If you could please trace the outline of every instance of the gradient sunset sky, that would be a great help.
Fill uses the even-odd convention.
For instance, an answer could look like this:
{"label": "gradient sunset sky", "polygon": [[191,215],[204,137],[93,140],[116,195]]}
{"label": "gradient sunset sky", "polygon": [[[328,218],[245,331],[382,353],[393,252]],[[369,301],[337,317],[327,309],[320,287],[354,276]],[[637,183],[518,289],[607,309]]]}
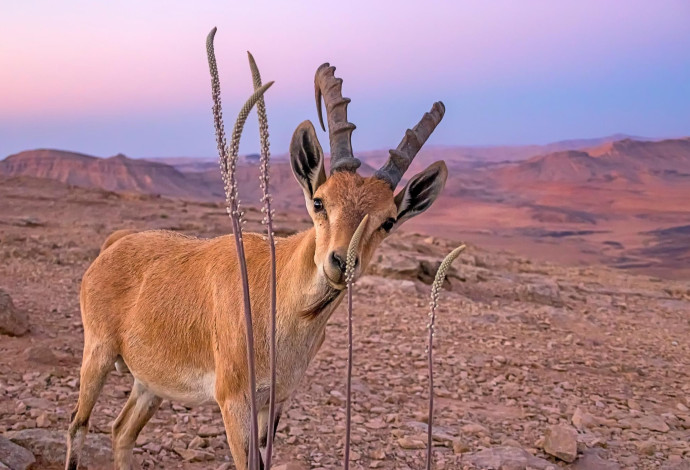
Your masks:
{"label": "gradient sunset sky", "polygon": [[[414,125],[435,100],[444,100],[448,113],[429,143],[439,145],[526,144],[621,133],[652,137],[690,135],[690,3],[686,0],[656,2],[631,0],[521,1],[293,1],[222,1],[120,0],[115,2],[28,0],[6,3],[0,16],[0,158],[25,149],[56,148],[103,156],[121,153],[134,157],[215,155],[208,68],[205,53],[205,38],[211,27],[218,26],[217,48],[227,128],[252,87],[245,51],[252,50],[265,80],[277,81],[266,97],[274,153],[286,152],[293,129],[304,119],[316,120],[312,74],[323,61],[337,66],[336,75],[344,78],[344,95],[351,98],[350,118],[358,127],[353,136],[355,151],[395,147],[408,126]],[[253,115],[243,140],[242,153],[258,150],[258,135]],[[318,132],[323,145],[327,147],[327,134]]]}

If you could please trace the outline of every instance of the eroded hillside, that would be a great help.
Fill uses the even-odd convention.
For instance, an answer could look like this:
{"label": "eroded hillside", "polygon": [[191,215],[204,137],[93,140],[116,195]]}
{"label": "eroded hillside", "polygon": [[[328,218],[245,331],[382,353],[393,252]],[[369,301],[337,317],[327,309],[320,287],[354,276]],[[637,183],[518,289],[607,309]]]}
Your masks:
{"label": "eroded hillside", "polygon": [[[423,150],[410,167],[409,175],[421,170],[433,161],[445,159],[450,175],[443,194],[424,218],[413,219],[407,226],[421,233],[449,238],[460,238],[486,247],[511,251],[531,259],[578,266],[605,265],[637,273],[685,280],[690,274],[690,246],[684,231],[690,222],[690,138],[655,141],[597,139],[561,142],[543,146],[481,148],[459,147],[432,147]],[[103,159],[66,152],[42,150],[21,153],[0,161],[0,174],[43,177],[81,186],[216,202],[225,199],[218,165],[215,161],[184,158],[159,159],[153,162],[119,156]],[[287,159],[283,156],[274,159],[271,168],[271,187],[275,207],[285,212],[302,212],[303,198]],[[259,169],[255,157],[243,159],[237,169],[237,178],[243,202],[258,203],[262,195],[257,181]],[[360,155],[364,163],[359,170],[362,175],[371,175],[387,157],[387,152],[366,152]],[[524,161],[505,162],[529,156],[535,152],[545,152]]]}

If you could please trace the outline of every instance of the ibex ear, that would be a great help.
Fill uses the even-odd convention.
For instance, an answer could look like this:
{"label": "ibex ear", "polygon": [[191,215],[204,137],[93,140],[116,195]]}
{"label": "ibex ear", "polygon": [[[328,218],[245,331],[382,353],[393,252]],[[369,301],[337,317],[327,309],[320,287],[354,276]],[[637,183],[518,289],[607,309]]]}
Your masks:
{"label": "ibex ear", "polygon": [[404,221],[421,213],[430,207],[444,188],[448,173],[446,165],[444,161],[439,161],[432,164],[426,169],[412,178],[403,189],[394,197],[398,212],[395,227],[399,227]]}
{"label": "ibex ear", "polygon": [[290,159],[293,172],[297,180],[302,187],[307,201],[312,199],[317,188],[326,181],[323,152],[316,135],[315,130],[311,122],[307,120],[303,122],[298,126],[293,135],[290,146]]}

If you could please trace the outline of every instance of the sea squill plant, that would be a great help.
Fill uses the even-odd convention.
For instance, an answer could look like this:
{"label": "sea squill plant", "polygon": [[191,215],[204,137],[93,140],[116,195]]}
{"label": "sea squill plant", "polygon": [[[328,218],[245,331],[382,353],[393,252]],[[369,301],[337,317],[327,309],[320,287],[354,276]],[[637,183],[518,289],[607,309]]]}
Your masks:
{"label": "sea squill plant", "polygon": [[433,364],[433,341],[435,334],[435,323],[439,297],[447,272],[453,262],[467,246],[463,244],[457,247],[446,256],[438,268],[434,281],[432,285],[429,316],[429,323],[427,324],[428,334],[427,352],[428,360],[428,392],[429,396],[428,415],[427,450],[426,469],[431,470],[433,456],[432,455],[432,442],[434,399]]}
{"label": "sea squill plant", "polygon": [[353,299],[352,295],[354,276],[359,244],[367,224],[369,215],[365,215],[353,235],[349,244],[346,259],[346,265],[345,278],[347,287],[348,317],[348,351],[347,374],[346,397],[346,429],[344,459],[344,466],[345,470],[349,469],[350,444],[351,426],[351,392],[352,376],[353,354]]}
{"label": "sea squill plant", "polygon": [[[273,225],[273,210],[271,206],[272,198],[270,194],[270,181],[269,177],[270,159],[268,125],[265,102],[262,95],[257,104],[257,113],[258,117],[261,147],[260,168],[260,184],[262,191],[262,212],[264,216],[262,223],[266,225],[267,235],[269,245],[271,270],[270,285],[270,335],[269,344],[270,366],[269,415],[267,422],[267,437],[264,466],[265,470],[269,470],[271,466],[274,435],[273,428],[275,420],[276,355],[276,258]],[[255,91],[262,87],[261,76],[253,56],[248,51],[248,57]]]}
{"label": "sea squill plant", "polygon": [[231,219],[237,255],[239,262],[243,293],[244,313],[246,332],[247,361],[249,374],[249,392],[251,412],[250,427],[249,470],[258,470],[260,462],[258,440],[258,430],[256,396],[255,359],[254,354],[254,340],[247,268],[242,233],[243,217],[244,213],[241,209],[236,178],[236,171],[240,137],[247,118],[254,105],[261,100],[264,93],[273,83],[272,81],[257,88],[242,108],[235,123],[229,147],[226,141],[222,113],[219,78],[213,43],[214,38],[217,28],[213,27],[207,38],[207,54],[211,76],[215,133],[219,154],[220,167],[226,195],[227,211]]}

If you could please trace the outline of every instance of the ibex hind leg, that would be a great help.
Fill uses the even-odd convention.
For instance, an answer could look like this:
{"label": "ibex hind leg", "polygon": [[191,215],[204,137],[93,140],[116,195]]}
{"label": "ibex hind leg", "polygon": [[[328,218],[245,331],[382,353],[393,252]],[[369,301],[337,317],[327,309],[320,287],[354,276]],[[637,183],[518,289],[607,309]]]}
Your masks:
{"label": "ibex hind leg", "polygon": [[65,466],[66,470],[77,470],[83,445],[88,429],[89,419],[97,399],[105,382],[108,373],[112,370],[114,361],[117,354],[114,348],[107,344],[98,344],[94,345],[86,343],[84,347],[84,351],[80,377],[80,387],[78,401],[71,418],[68,434],[68,443],[66,462]]}
{"label": "ibex hind leg", "polygon": [[135,380],[132,391],[123,409],[113,425],[113,434],[112,439],[115,469],[120,470],[129,470],[133,467],[132,453],[137,437],[145,425],[153,416],[160,406],[162,399],[154,394],[141,383]]}

